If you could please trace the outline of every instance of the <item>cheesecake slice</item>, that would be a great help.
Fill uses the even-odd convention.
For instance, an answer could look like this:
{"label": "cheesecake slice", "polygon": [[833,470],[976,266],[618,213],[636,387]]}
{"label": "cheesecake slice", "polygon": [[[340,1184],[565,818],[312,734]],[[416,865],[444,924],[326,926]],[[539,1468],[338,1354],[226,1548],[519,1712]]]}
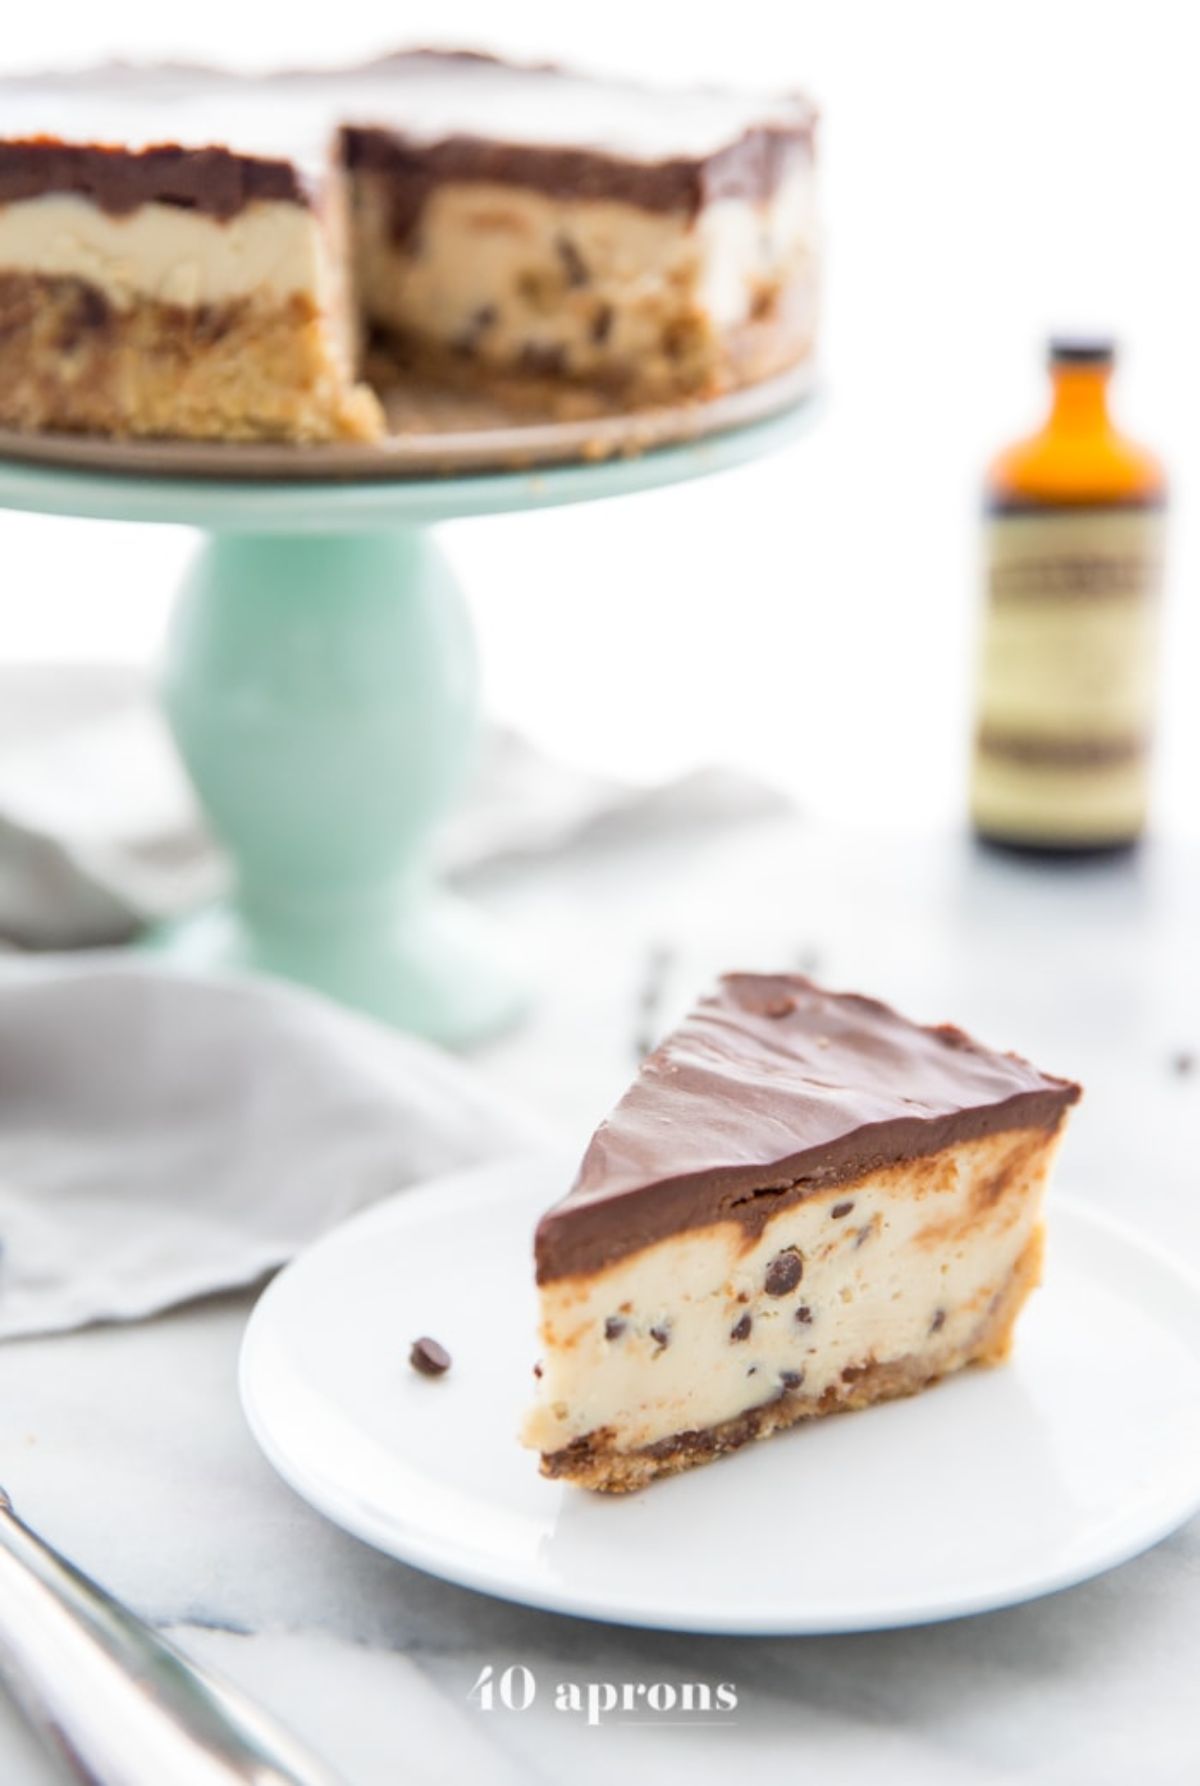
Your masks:
{"label": "cheesecake slice", "polygon": [[1043,1197],[1065,1117],[1081,1088],[977,1043],[953,1026],[921,1027],[871,998],[826,991],[801,976],[728,975],[653,1055],[590,1144],[574,1187],[538,1224],[535,1247],[541,1314],[539,1396],[522,1438],[542,1454],[542,1473],[605,1492],[629,1491],[812,1417],[916,1392],[968,1364],[997,1362],[1007,1356],[1017,1315],[1040,1276]]}

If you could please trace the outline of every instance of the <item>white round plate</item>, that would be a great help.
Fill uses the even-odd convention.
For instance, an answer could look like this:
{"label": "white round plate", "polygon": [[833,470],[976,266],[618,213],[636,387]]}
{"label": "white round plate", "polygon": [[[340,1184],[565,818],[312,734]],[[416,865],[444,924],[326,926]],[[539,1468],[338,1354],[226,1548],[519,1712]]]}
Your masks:
{"label": "white round plate", "polygon": [[[1135,1555],[1169,1533],[1200,1505],[1200,1287],[1137,1237],[1077,1205],[1053,1204],[1046,1283],[1023,1316],[1013,1361],[1001,1370],[969,1372],[911,1400],[814,1422],[630,1497],[603,1497],[544,1480],[514,1435],[533,1385],[535,1303],[531,1280],[532,1225],[570,1177],[564,1162],[539,1156],[448,1178],[369,1210],[320,1242],[273,1281],[251,1318],[242,1356],[242,1400],[255,1435],[280,1474],[319,1511],[379,1549],[445,1579],[532,1606],[635,1625],[712,1633],[815,1634],[901,1626],[997,1608],[1076,1583]],[[446,1377],[422,1378],[406,1362],[411,1339],[429,1334],[454,1356]]]}

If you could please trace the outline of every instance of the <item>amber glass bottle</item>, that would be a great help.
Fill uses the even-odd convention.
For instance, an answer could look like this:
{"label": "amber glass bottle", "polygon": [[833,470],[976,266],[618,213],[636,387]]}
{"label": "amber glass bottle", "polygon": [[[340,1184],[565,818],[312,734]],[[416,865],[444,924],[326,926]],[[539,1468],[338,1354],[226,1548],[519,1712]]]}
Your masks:
{"label": "amber glass bottle", "polygon": [[1050,346],[1051,405],[1040,430],[1003,451],[989,468],[986,484],[987,589],[979,683],[971,797],[973,824],[983,839],[1027,851],[1063,855],[1128,848],[1144,830],[1154,699],[1165,480],[1159,461],[1116,429],[1107,404],[1115,347],[1107,340],[1057,339]]}

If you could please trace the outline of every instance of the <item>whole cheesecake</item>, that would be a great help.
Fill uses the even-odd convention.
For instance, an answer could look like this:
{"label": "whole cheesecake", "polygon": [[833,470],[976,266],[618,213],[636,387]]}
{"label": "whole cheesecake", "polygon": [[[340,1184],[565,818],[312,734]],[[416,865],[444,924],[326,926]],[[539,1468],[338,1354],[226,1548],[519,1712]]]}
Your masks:
{"label": "whole cheesecake", "polygon": [[1043,1194],[1067,1112],[1080,1087],[978,1044],[954,1026],[922,1027],[871,998],[825,991],[804,977],[733,974],[645,1061],[636,1081],[592,1140],[573,1189],[538,1224],[535,1247],[541,1310],[539,1397],[522,1436],[542,1454],[542,1472],[600,1490],[629,1491],[815,1416],[915,1392],[966,1366],[1005,1358],[1018,1314],[1041,1272]]}
{"label": "whole cheesecake", "polygon": [[413,51],[352,70],[239,77],[201,68],[124,68],[0,81],[0,426],[132,435],[303,440],[377,437],[385,427],[379,403],[361,377],[365,341],[383,347],[388,363],[554,410],[555,398],[587,388],[629,407],[726,389],[782,371],[812,351],[817,267],[811,107],[801,97],[656,90],[470,54]]}

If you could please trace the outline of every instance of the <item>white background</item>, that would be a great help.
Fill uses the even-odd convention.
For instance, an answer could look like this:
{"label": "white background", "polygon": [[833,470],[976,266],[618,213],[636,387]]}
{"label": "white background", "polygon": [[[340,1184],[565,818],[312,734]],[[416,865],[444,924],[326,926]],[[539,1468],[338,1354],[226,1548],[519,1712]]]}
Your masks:
{"label": "white background", "polygon": [[[935,0],[723,0],[717,5],[458,0],[400,6],[367,0],[278,5],[221,0],[179,7],[137,0],[9,8],[2,55],[12,67],[85,61],[104,54],[197,56],[254,63],[354,57],[406,41],[480,44],[654,77],[805,85],[820,102],[828,271],[823,361],[827,405],[819,427],[783,456],[713,482],[579,510],[457,525],[446,537],[475,603],[492,707],[565,755],[648,778],[706,757],[738,761],[789,785],[810,808],[911,825],[960,819],[977,589],[976,496],[981,465],[1006,436],[1034,421],[1041,400],[1041,338],[1052,325],[1110,325],[1126,345],[1121,414],[1169,459],[1175,494],[1157,823],[1177,830],[1195,825],[1197,602],[1195,525],[1200,294],[1195,187],[1200,162],[1193,34],[1185,4],[939,3]],[[152,657],[188,540],[180,533],[0,515],[0,661]]]}
{"label": "white background", "polygon": [[[719,480],[593,508],[463,524],[446,533],[479,618],[492,706],[562,752],[648,778],[701,758],[732,758],[789,784],[810,807],[912,830],[886,856],[886,899],[873,837],[825,854],[830,828],[803,833],[769,857],[720,836],[639,856],[581,857],[513,882],[507,914],[553,965],[539,1019],[492,1059],[500,1082],[585,1132],[629,1069],[625,1026],[650,941],[681,938],[670,997],[703,983],[701,970],[817,943],[832,983],[870,986],[929,1017],[949,1015],[1083,1078],[1091,1089],[1064,1159],[1071,1187],[1136,1221],[1177,1257],[1195,1257],[1195,1079],[1168,1070],[1173,1050],[1195,1046],[1194,856],[1187,848],[1150,855],[1147,876],[1041,877],[926,845],[917,832],[960,820],[975,619],[978,475],[988,453],[1037,414],[1044,331],[1073,321],[1113,326],[1128,346],[1121,410],[1170,463],[1176,490],[1159,825],[1195,827],[1198,464],[1197,61],[1187,5],[960,0],[698,0],[694,2],[255,0],[9,0],[0,9],[0,63],[49,64],[119,52],[293,61],[356,56],[406,40],[476,43],[671,78],[806,84],[820,102],[829,260],[823,421],[788,454]],[[244,1307],[209,1303],[164,1321],[6,1349],[0,1474],[34,1522],[85,1567],[277,1710],[361,1782],[569,1779],[582,1786],[745,1777],[834,1786],[1167,1785],[1195,1777],[1196,1527],[1092,1587],[986,1619],[895,1635],[739,1647],[547,1620],[410,1575],[353,1545],[278,1487],[253,1449],[231,1392]],[[150,659],[189,541],[174,533],[0,515],[0,660]],[[524,1659],[550,1679],[736,1678],[745,1689],[735,1750],[702,1731],[579,1733],[555,1718],[487,1724],[465,1698],[481,1664]],[[40,1779],[9,1727],[0,1700],[0,1778]],[[1117,1324],[1097,1338],[1099,1360],[1126,1338]]]}

